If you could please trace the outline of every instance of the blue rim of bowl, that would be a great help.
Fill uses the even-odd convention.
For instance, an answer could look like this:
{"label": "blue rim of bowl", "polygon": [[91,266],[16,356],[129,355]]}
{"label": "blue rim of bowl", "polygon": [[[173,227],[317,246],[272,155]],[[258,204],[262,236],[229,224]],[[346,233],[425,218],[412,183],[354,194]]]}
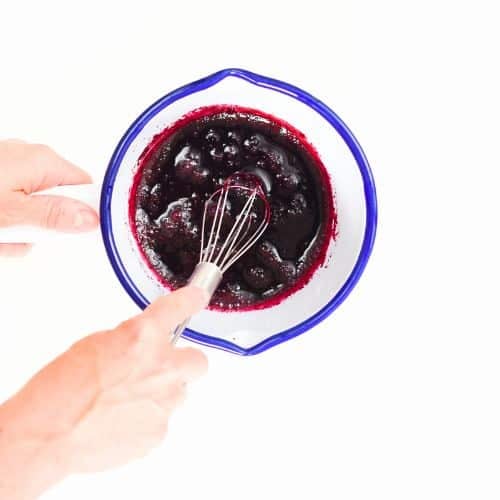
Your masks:
{"label": "blue rim of bowl", "polygon": [[326,104],[304,91],[290,84],[238,68],[227,68],[174,90],[158,100],[143,112],[132,124],[120,140],[110,160],[103,182],[100,205],[102,238],[109,260],[120,282],[129,295],[141,309],[145,308],[149,303],[135,285],[122,262],[114,241],[110,210],[114,182],[123,158],[131,143],[153,116],[172,103],[189,95],[208,88],[228,77],[237,77],[255,85],[279,92],[304,103],[322,116],[341,136],[349,148],[355,159],[362,176],[366,206],[366,225],[362,246],[353,270],[339,291],[323,308],[307,319],[293,327],[273,335],[249,348],[243,348],[231,342],[204,334],[187,328],[182,336],[195,342],[242,355],[255,355],[304,333],[328,317],[346,298],[353,289],[363,273],[370,256],[375,238],[377,222],[377,206],[376,191],[373,176],[364,152],[354,136],[346,125]]}

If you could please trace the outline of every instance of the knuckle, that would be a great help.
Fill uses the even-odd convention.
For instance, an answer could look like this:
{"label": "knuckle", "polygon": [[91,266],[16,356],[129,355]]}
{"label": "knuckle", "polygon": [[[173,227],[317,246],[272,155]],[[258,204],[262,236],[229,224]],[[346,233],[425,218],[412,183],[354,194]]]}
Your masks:
{"label": "knuckle", "polygon": [[62,202],[56,201],[51,200],[47,202],[45,217],[45,222],[47,227],[52,229],[57,228],[60,224],[64,217],[64,208]]}
{"label": "knuckle", "polygon": [[139,316],[137,316],[127,320],[118,327],[124,331],[124,335],[127,339],[128,343],[133,346],[139,343],[142,337],[144,329],[144,320]]}
{"label": "knuckle", "polygon": [[98,337],[99,333],[94,333],[76,341],[76,342],[72,344],[68,350],[70,352],[74,355],[76,359],[82,358],[89,359],[93,359],[97,358],[97,353],[96,349],[95,340]]}

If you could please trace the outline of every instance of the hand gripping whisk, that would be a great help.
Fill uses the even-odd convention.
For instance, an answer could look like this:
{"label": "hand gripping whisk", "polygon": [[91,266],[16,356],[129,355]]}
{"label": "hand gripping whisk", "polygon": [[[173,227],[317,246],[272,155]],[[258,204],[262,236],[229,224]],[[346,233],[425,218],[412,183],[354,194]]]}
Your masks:
{"label": "hand gripping whisk", "polygon": [[[260,185],[256,187],[249,187],[232,184],[226,181],[223,187],[213,193],[206,201],[202,221],[200,259],[190,278],[189,283],[204,289],[212,296],[220,283],[225,272],[255,244],[267,228],[270,218],[270,207],[266,197]],[[189,322],[190,317],[173,330],[171,342],[175,344]],[[227,224],[228,218],[231,222],[234,216],[234,221],[228,230]],[[238,204],[242,209],[236,211]]]}

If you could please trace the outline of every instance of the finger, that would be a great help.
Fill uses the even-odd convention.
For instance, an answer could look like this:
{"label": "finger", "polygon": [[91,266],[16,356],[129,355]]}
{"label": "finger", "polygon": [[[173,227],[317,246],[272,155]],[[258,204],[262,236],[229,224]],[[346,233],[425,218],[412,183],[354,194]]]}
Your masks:
{"label": "finger", "polygon": [[186,383],[178,379],[175,375],[172,370],[163,370],[153,375],[141,379],[129,389],[130,396],[137,398],[152,398],[156,401],[166,402],[170,398],[173,400],[170,406],[174,406],[184,396]]}
{"label": "finger", "polygon": [[66,160],[47,146],[35,144],[33,145],[22,145],[23,150],[28,149],[25,157],[22,162],[23,168],[19,168],[19,188],[29,194],[38,191],[61,185],[68,185],[87,184],[92,182],[90,175],[83,170],[72,163]]}
{"label": "finger", "polygon": [[188,318],[202,309],[208,304],[209,298],[207,293],[203,290],[197,287],[191,286],[187,286],[157,299],[138,317],[145,327],[145,333],[149,332],[154,336],[160,345],[170,342],[170,334],[174,328]]}
{"label": "finger", "polygon": [[16,243],[10,244],[0,243],[0,257],[21,257],[27,254],[31,250],[32,246],[31,244],[23,243]]}
{"label": "finger", "polygon": [[175,373],[177,378],[185,382],[190,382],[195,380],[205,374],[208,369],[208,361],[205,355],[200,350],[188,347],[189,348],[177,348],[173,349],[167,358],[164,365],[165,371]]}
{"label": "finger", "polygon": [[97,213],[89,206],[79,201],[60,196],[38,195],[25,196],[18,204],[17,210],[14,211],[16,220],[10,223],[34,225],[63,232],[82,232],[94,229],[98,226],[99,221]]}
{"label": "finger", "polygon": [[167,387],[162,391],[158,391],[154,397],[154,401],[168,414],[178,407],[183,404],[186,398],[186,384],[178,384],[178,385]]}
{"label": "finger", "polygon": [[135,356],[134,373],[139,374],[152,373],[164,366],[166,359],[176,352],[171,343],[171,333],[175,326],[180,323],[203,307],[208,303],[208,296],[203,290],[189,286],[158,299],[154,302],[142,313],[120,324],[114,331],[116,336],[120,338],[122,343],[133,347],[127,351]]}
{"label": "finger", "polygon": [[129,391],[132,396],[142,398],[154,395],[161,395],[162,397],[167,393],[174,390],[176,386],[182,385],[182,383],[177,376],[172,370],[162,370],[157,371],[153,374],[140,378],[137,382],[130,387]]}

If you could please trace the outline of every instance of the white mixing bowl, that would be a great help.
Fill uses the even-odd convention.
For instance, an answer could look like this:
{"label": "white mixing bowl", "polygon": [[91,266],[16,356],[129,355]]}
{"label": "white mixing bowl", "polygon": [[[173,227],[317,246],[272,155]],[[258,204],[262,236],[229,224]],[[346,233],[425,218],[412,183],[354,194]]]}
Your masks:
{"label": "white mixing bowl", "polygon": [[119,280],[132,299],[142,308],[162,294],[169,293],[143,260],[131,231],[128,216],[130,191],[140,155],[155,135],[189,112],[199,107],[217,104],[230,104],[259,109],[284,120],[303,132],[318,152],[330,175],[338,219],[336,242],[330,244],[325,264],[319,268],[306,286],[275,306],[262,310],[235,312],[204,311],[192,319],[184,337],[203,344],[246,355],[258,353],[307,331],[334,311],[350,293],[360,277],[369,258],[375,237],[377,214],[375,187],[368,163],[360,146],[348,128],[330,108],[309,94],[289,84],[239,69],[225,69],[167,94],[142,113],[127,131],[119,143],[111,159],[104,180],[101,197],[102,234],[109,258]]}

